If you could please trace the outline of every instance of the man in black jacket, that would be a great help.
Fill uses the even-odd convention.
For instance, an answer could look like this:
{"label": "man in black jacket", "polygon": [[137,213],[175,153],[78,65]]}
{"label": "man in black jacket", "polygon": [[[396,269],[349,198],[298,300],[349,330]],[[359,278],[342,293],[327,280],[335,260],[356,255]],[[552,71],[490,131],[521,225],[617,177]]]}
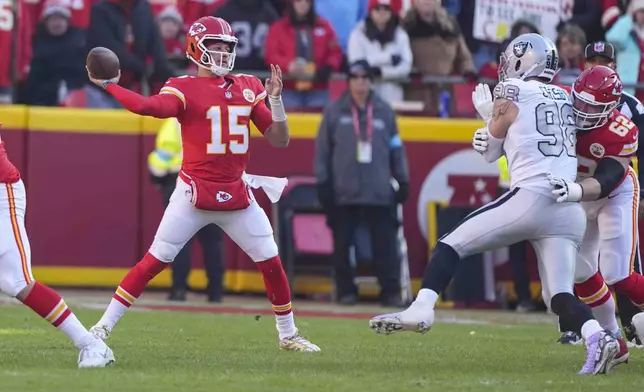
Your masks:
{"label": "man in black jacket", "polygon": [[[122,74],[120,84],[133,88],[145,78],[150,82],[165,82],[168,78],[173,76],[166,57],[164,44],[159,32],[151,7],[146,0],[104,0],[92,6],[90,24],[87,33],[87,52],[95,47],[100,46],[110,49],[119,57]],[[147,62],[148,57],[152,59],[152,65],[150,70]],[[105,94],[101,90],[99,94]]]}
{"label": "man in black jacket", "polygon": [[[364,59],[351,64],[349,71],[349,89],[342,97],[325,109],[316,142],[315,169],[318,186],[318,197],[327,214],[334,238],[334,254],[337,296],[341,304],[354,304],[357,300],[357,289],[354,282],[355,273],[350,261],[349,250],[354,241],[356,230],[360,224],[369,228],[378,279],[381,287],[381,302],[387,306],[403,306],[400,295],[401,264],[395,250],[397,222],[392,209],[395,203],[405,203],[409,192],[409,176],[405,152],[398,131],[395,112],[379,95],[371,90],[371,68]],[[399,183],[399,189],[395,192],[391,184],[392,177]]]}
{"label": "man in black jacket", "polygon": [[33,42],[33,56],[31,61],[26,90],[26,102],[31,105],[48,106],[57,106],[64,98],[68,91],[82,88],[87,80],[85,68],[85,36],[84,32],[69,25],[71,10],[62,4],[51,4],[44,8],[41,20],[37,26]]}

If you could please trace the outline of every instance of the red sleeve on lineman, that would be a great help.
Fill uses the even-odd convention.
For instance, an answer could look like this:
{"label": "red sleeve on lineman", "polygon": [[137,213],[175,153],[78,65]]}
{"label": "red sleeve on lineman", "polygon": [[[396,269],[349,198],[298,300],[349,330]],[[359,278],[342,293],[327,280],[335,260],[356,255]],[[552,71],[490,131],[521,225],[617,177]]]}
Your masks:
{"label": "red sleeve on lineman", "polygon": [[259,101],[253,108],[251,115],[251,119],[261,133],[264,134],[267,129],[271,126],[273,122],[272,118],[272,114],[270,110],[264,101]]}
{"label": "red sleeve on lineman", "polygon": [[178,96],[171,94],[161,94],[148,97],[144,97],[138,94],[113,83],[107,85],[106,91],[113,95],[121,105],[131,112],[141,115],[151,116],[158,118],[169,118],[178,117],[184,108],[184,102]]}

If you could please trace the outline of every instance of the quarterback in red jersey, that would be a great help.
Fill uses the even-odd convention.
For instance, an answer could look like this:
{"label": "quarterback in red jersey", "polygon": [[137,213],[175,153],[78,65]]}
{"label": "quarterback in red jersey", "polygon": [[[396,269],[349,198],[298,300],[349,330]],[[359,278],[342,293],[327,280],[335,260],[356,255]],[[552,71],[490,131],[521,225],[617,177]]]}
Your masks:
{"label": "quarterback in red jersey", "polygon": [[[111,94],[126,108],[134,113],[162,118],[177,118],[181,126],[183,149],[183,163],[175,191],[165,212],[150,249],[123,279],[104,315],[90,331],[105,340],[118,320],[142,293],[147,283],[170,264],[182,248],[198,230],[208,224],[217,224],[256,264],[263,276],[268,296],[273,305],[279,337],[279,347],[286,350],[313,352],[320,351],[319,347],[300,336],[294,322],[289,284],[280,259],[270,223],[263,209],[255,202],[251,188],[262,187],[273,202],[277,202],[286,183],[285,179],[246,175],[245,170],[248,162],[249,142],[249,125],[251,121],[274,147],[287,147],[289,140],[289,130],[281,97],[282,81],[279,67],[271,66],[271,75],[264,86],[256,77],[248,75],[229,75],[233,68],[237,41],[230,26],[225,20],[214,17],[202,17],[192,24],[187,34],[186,56],[198,66],[197,77],[170,78],[158,95],[146,98],[118,86],[118,77],[112,80],[91,80]],[[264,101],[267,96],[270,104],[270,111]]]}
{"label": "quarterback in red jersey", "polygon": [[26,191],[18,170],[7,157],[4,141],[0,140],[0,234],[0,291],[16,298],[69,337],[79,350],[78,368],[103,367],[115,361],[113,353],[102,340],[92,335],[80,322],[57,292],[35,280],[32,274],[30,246],[24,223],[26,211]]}
{"label": "quarterback in red jersey", "polygon": [[[614,70],[604,66],[596,66],[582,72],[575,82],[572,89],[573,112],[577,129],[578,182],[572,183],[550,175],[549,179],[558,202],[569,201],[581,201],[587,216],[587,227],[576,264],[575,288],[580,298],[593,308],[593,313],[602,326],[619,335],[620,331],[615,318],[615,305],[607,285],[613,286],[615,291],[626,295],[632,302],[640,307],[644,305],[644,277],[633,271],[633,264],[637,256],[637,220],[640,190],[636,175],[630,163],[638,148],[638,130],[634,123],[622,115],[617,108],[622,94],[622,83]],[[625,343],[620,338],[621,350],[615,360],[621,362],[627,360],[628,354]]]}

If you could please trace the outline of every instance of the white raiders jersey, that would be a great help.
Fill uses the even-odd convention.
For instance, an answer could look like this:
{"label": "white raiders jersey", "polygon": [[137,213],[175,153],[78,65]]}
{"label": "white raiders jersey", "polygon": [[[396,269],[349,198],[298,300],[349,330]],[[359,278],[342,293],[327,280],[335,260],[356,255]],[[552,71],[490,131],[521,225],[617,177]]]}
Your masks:
{"label": "white raiders jersey", "polygon": [[498,84],[494,90],[494,97],[507,99],[514,102],[518,107],[518,116],[507,132],[503,147],[507,160],[512,189],[518,187],[551,196],[551,188],[545,177],[550,173],[560,177],[567,181],[575,181],[577,173],[576,140],[576,130],[571,101],[568,93],[560,87],[535,81],[525,81],[518,79],[509,79]]}

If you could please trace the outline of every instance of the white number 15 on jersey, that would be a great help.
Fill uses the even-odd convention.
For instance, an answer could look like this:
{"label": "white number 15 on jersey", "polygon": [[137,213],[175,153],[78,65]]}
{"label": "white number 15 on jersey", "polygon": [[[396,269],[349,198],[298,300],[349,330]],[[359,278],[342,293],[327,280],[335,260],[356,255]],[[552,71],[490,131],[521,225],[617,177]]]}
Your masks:
{"label": "white number 15 on jersey", "polygon": [[226,109],[228,113],[228,135],[233,136],[241,136],[241,141],[235,140],[229,140],[227,143],[223,142],[223,137],[222,106],[213,106],[207,111],[206,116],[211,122],[211,142],[207,144],[207,153],[221,155],[226,154],[228,150],[233,154],[244,154],[248,152],[249,144],[249,129],[248,125],[239,123],[240,117],[250,117],[252,110],[252,106],[227,106]]}

